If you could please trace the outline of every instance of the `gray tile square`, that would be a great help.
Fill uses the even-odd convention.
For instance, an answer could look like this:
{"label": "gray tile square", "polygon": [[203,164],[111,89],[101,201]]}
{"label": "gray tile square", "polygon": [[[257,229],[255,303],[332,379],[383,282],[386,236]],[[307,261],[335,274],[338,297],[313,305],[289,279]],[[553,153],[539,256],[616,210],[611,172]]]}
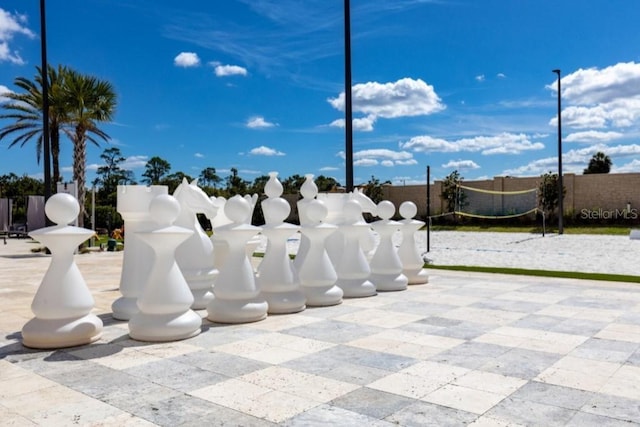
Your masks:
{"label": "gray tile square", "polygon": [[229,377],[236,377],[268,367],[270,364],[251,359],[224,353],[206,350],[202,350],[173,357],[169,359],[180,364],[199,368],[205,371],[213,372],[219,374]]}
{"label": "gray tile square", "polygon": [[361,325],[351,322],[345,322],[327,319],[326,321],[313,323],[307,325],[299,326],[287,329],[280,332],[305,338],[334,343],[345,343],[357,339],[372,335],[386,329],[367,325]]}
{"label": "gray tile square", "polygon": [[572,356],[617,363],[625,363],[640,346],[640,344],[631,342],[594,338],[590,338],[571,352]]}
{"label": "gray tile square", "polygon": [[384,421],[369,417],[365,415],[338,407],[327,405],[320,405],[279,424],[288,427],[303,427],[326,426],[355,427],[367,426],[378,427],[391,427],[395,425]]}
{"label": "gray tile square", "polygon": [[481,370],[494,373],[526,379],[532,379],[559,360],[563,355],[523,349],[514,348],[489,360],[480,367]]}
{"label": "gray tile square", "polygon": [[406,397],[364,387],[355,390],[336,399],[329,404],[378,419],[382,419],[412,404],[416,403],[416,400]]}
{"label": "gray tile square", "polygon": [[543,426],[547,427],[558,426],[565,426],[575,415],[577,411],[546,404],[537,403],[532,401],[508,397],[485,413],[492,417],[525,426]]}
{"label": "gray tile square", "polygon": [[375,367],[352,363],[342,360],[338,363],[334,360],[327,357],[325,353],[320,354],[314,354],[295,359],[281,364],[280,366],[333,379],[353,384],[366,385],[392,373],[391,371],[380,369]]}
{"label": "gray tile square", "polygon": [[473,342],[466,342],[455,347],[437,354],[426,360],[464,367],[470,369],[476,369],[490,362],[496,358],[511,350],[510,348],[487,343]]}
{"label": "gray tile square", "polygon": [[640,424],[640,395],[638,400],[634,400],[626,398],[597,393],[589,402],[582,407],[582,411],[589,413],[608,417],[618,419],[622,421]]}
{"label": "gray tile square", "polygon": [[477,418],[477,415],[464,411],[458,410],[424,402],[418,402],[404,408],[385,418],[385,420],[398,425],[409,427],[457,427],[469,424]]}
{"label": "gray tile square", "polygon": [[321,351],[315,354],[320,358],[325,358],[333,362],[336,367],[343,363],[365,366],[391,372],[395,372],[408,367],[418,362],[418,360],[412,358],[353,347],[346,345],[339,345]]}
{"label": "gray tile square", "polygon": [[215,372],[205,370],[198,367],[176,362],[169,359],[166,359],[155,362],[150,362],[142,365],[129,368],[122,371],[128,374],[145,379],[154,383],[180,391],[187,392],[223,381],[229,379],[229,377]]}
{"label": "gray tile square", "polygon": [[594,398],[594,393],[581,390],[534,381],[526,384],[511,395],[510,397],[515,399],[526,400],[546,405],[556,406],[573,410],[579,410],[589,401]]}

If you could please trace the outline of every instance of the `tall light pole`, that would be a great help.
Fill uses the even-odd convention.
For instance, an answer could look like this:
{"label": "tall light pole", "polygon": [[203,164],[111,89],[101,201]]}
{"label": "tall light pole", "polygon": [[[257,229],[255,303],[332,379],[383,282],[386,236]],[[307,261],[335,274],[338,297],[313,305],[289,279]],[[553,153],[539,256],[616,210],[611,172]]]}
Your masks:
{"label": "tall light pole", "polygon": [[44,181],[44,192],[45,202],[51,195],[51,173],[50,160],[51,162],[49,131],[49,108],[48,85],[48,67],[47,62],[46,39],[45,0],[40,0],[41,47],[42,100],[43,118],[43,149]]}
{"label": "tall light pole", "polygon": [[555,69],[551,71],[557,74],[557,111],[558,133],[558,192],[558,207],[559,211],[558,226],[558,234],[563,234],[563,215],[564,211],[563,206],[563,195],[564,195],[562,163],[562,139],[561,116],[561,69]]}
{"label": "tall light pole", "polygon": [[350,0],[344,0],[344,33],[345,55],[345,159],[346,167],[345,171],[346,175],[346,191],[350,192],[354,190],[353,165],[353,149],[352,108],[352,87],[351,64],[351,41],[350,18]]}

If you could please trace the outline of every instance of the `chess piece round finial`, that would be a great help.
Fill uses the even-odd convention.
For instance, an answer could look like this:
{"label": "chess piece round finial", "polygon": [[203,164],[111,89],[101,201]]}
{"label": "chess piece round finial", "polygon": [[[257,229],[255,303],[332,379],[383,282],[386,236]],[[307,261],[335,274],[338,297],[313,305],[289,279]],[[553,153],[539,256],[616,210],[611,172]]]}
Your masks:
{"label": "chess piece round finial", "polygon": [[251,206],[247,200],[241,196],[237,195],[231,198],[225,203],[224,212],[227,217],[232,221],[236,223],[240,223],[244,222],[249,215],[251,211]]}
{"label": "chess piece round finial", "polygon": [[355,222],[361,218],[362,212],[362,207],[357,201],[353,200],[349,200],[344,203],[343,209],[343,214],[345,219],[347,223],[351,223]]}
{"label": "chess piece round finial", "polygon": [[328,214],[328,209],[324,203],[318,200],[314,200],[309,203],[307,210],[307,215],[310,220],[314,223],[318,223],[325,219]]}
{"label": "chess piece round finial", "polygon": [[395,207],[391,201],[385,200],[380,202],[377,206],[377,212],[379,217],[384,220],[389,220],[394,215],[395,211]]}
{"label": "chess piece round finial", "polygon": [[285,199],[281,198],[276,198],[270,200],[268,207],[269,211],[269,215],[275,223],[282,222],[289,216],[291,209],[290,205]]}
{"label": "chess piece round finial", "polygon": [[411,219],[415,217],[417,213],[417,207],[414,202],[409,201],[405,201],[400,205],[399,210],[400,215],[405,219]]}
{"label": "chess piece round finial", "polygon": [[166,194],[161,194],[152,199],[149,205],[149,213],[156,223],[163,226],[169,226],[176,220],[180,212],[180,204],[173,196]]}
{"label": "chess piece round finial", "polygon": [[45,206],[45,212],[48,218],[54,223],[60,225],[66,225],[74,221],[78,216],[80,210],[77,200],[69,194],[65,193],[57,193],[49,198]]}
{"label": "chess piece round finial", "polygon": [[283,187],[281,183],[277,178],[279,172],[269,172],[269,179],[265,185],[264,191],[266,195],[270,198],[277,198],[281,196],[283,192]]}
{"label": "chess piece round finial", "polygon": [[300,189],[301,196],[306,199],[312,199],[317,196],[318,192],[318,188],[313,180],[314,174],[306,174],[305,177],[306,178]]}

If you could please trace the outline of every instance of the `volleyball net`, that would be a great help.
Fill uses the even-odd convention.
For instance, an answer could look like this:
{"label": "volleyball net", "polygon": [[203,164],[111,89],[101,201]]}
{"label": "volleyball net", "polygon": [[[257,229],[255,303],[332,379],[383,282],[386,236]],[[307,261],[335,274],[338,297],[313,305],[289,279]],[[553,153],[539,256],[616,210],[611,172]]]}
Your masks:
{"label": "volleyball net", "polygon": [[483,189],[471,187],[460,184],[456,186],[456,196],[454,214],[473,218],[484,219],[507,219],[521,217],[529,215],[534,215],[539,211],[538,204],[538,193],[537,188],[528,189],[516,191],[500,191]]}

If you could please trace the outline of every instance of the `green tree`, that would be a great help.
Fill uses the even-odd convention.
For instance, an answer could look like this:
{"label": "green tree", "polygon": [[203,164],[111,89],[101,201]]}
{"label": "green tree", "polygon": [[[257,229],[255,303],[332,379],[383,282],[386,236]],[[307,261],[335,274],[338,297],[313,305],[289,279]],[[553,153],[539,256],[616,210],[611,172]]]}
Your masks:
{"label": "green tree", "polygon": [[318,188],[319,192],[327,192],[334,191],[338,187],[340,187],[340,183],[332,177],[327,177],[323,175],[319,175],[314,181]]}
{"label": "green tree", "polygon": [[372,175],[371,178],[363,188],[363,192],[376,204],[383,200],[384,195],[383,194],[383,185],[390,184],[392,183],[388,180],[381,183],[379,179]]}
{"label": "green tree", "polygon": [[180,171],[164,176],[160,181],[160,185],[167,185],[169,194],[172,194],[176,189],[182,182],[185,177],[190,183],[193,179],[192,177]]}
{"label": "green tree", "polygon": [[[549,218],[554,215],[559,203],[559,182],[557,173],[548,172],[540,176],[540,181],[538,187],[538,203],[543,211]],[[566,190],[563,186],[563,195],[565,194]]]}
{"label": "green tree", "polygon": [[43,181],[25,175],[20,177],[14,173],[10,173],[5,175],[0,175],[0,197],[5,198],[13,199],[13,221],[22,221],[26,219],[26,200],[25,196],[30,195],[42,195],[44,191],[44,185]]}
{"label": "green tree", "polygon": [[466,195],[463,190],[459,187],[463,179],[457,170],[453,170],[442,182],[442,187],[441,198],[445,201],[447,212],[454,212],[460,209],[466,205]]}
{"label": "green tree", "polygon": [[250,185],[248,189],[248,194],[254,194],[263,195],[265,186],[270,177],[267,175],[262,175],[257,177],[256,177],[252,183]]}
{"label": "green tree", "polygon": [[142,175],[143,179],[141,181],[149,185],[159,185],[165,176],[170,172],[171,166],[169,162],[157,156],[153,156],[145,165],[145,170]]}
{"label": "green tree", "polygon": [[213,187],[214,189],[222,182],[222,178],[218,176],[215,167],[207,167],[200,172],[199,179],[199,183],[205,186],[209,187]]}
{"label": "green tree", "polygon": [[[85,204],[86,172],[86,147],[87,141],[99,146],[96,136],[106,142],[111,138],[98,127],[98,123],[110,122],[115,114],[116,102],[116,96],[113,86],[107,81],[99,79],[93,76],[81,74],[73,70],[68,70],[62,91],[62,95],[67,113],[67,119],[69,126],[65,127],[65,131],[73,143],[73,179],[77,182],[78,200],[83,213]],[[78,224],[81,228],[84,223],[84,215],[80,214]]]}
{"label": "green tree", "polygon": [[105,163],[97,169],[93,185],[98,187],[98,196],[101,202],[111,206],[115,206],[117,197],[117,185],[135,184],[133,172],[122,168],[121,165],[126,159],[122,156],[120,149],[116,147],[111,147],[104,150],[100,157]]}
{"label": "green tree", "polygon": [[235,168],[231,168],[231,173],[226,179],[226,186],[225,190],[228,198],[237,194],[244,195],[248,193],[248,182],[241,178],[238,174],[238,170]]}
{"label": "green tree", "polygon": [[295,174],[282,181],[283,189],[283,194],[297,194],[300,188],[305,181],[305,177],[298,174]]}
{"label": "green tree", "polygon": [[[16,121],[0,129],[0,140],[7,137],[14,137],[9,147],[17,145],[22,147],[32,139],[36,139],[36,158],[39,163],[43,153],[43,120],[42,116],[43,104],[42,88],[43,82],[42,69],[36,66],[37,72],[33,81],[23,77],[17,77],[14,81],[15,85],[24,92],[10,92],[2,95],[10,100],[0,105],[6,113],[0,115],[0,119],[7,119]],[[60,131],[63,124],[67,122],[67,115],[66,106],[62,97],[62,89],[64,85],[64,79],[69,69],[60,65],[56,68],[49,66],[47,72],[49,111],[48,110],[49,124],[50,154],[51,155],[53,192],[56,183],[61,181],[59,162],[60,146]]]}
{"label": "green tree", "polygon": [[593,155],[589,162],[588,167],[584,169],[583,174],[604,174],[609,173],[612,165],[612,162],[609,156],[602,152],[598,152]]}

